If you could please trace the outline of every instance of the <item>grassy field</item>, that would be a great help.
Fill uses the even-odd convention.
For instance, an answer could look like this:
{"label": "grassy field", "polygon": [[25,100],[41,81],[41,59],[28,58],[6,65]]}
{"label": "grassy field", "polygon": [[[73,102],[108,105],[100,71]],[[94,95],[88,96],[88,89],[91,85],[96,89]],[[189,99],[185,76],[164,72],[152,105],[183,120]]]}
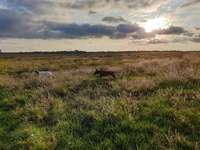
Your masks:
{"label": "grassy field", "polygon": [[[85,53],[68,55],[64,53],[38,54],[0,54],[0,150],[51,150],[55,149],[60,150],[84,150],[88,149],[109,150],[166,150],[200,150],[200,52],[122,52],[120,53]],[[117,78],[107,77],[97,77],[93,75],[96,68],[102,68],[115,71]],[[37,70],[48,70],[53,72],[54,77],[47,78],[42,78],[33,72]]]}

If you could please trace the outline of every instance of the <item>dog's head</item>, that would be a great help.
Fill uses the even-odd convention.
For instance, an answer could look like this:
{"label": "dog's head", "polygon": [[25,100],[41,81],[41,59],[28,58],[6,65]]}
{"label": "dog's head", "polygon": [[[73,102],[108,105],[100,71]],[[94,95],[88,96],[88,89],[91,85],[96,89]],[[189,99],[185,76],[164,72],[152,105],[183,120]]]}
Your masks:
{"label": "dog's head", "polygon": [[39,71],[33,71],[38,75],[39,75]]}

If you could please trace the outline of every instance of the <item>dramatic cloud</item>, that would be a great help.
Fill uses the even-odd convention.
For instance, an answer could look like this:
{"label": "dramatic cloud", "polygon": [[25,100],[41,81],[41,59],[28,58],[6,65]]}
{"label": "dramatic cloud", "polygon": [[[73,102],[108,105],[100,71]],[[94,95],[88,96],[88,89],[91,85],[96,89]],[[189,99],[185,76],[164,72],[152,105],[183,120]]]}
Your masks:
{"label": "dramatic cloud", "polygon": [[117,23],[128,22],[122,17],[116,17],[108,16],[106,17],[105,17],[101,20],[108,23]]}
{"label": "dramatic cloud", "polygon": [[0,37],[3,38],[46,38],[77,38],[96,37],[94,38],[106,36],[112,38],[125,38],[127,37],[133,33],[139,32],[144,30],[143,28],[136,24],[120,24],[117,26],[112,26],[97,24],[98,25],[83,24],[69,23],[71,24],[66,23],[46,22],[35,22],[30,20],[28,15],[27,17],[26,14],[20,14],[16,13],[14,14],[9,10],[0,10]]}
{"label": "dramatic cloud", "polygon": [[[120,24],[116,26],[101,25],[99,24],[95,25],[85,24],[80,25],[76,24],[62,24],[54,23],[48,22],[50,23],[46,23],[46,28],[48,29],[49,33],[58,33],[58,38],[72,38],[95,37],[95,38],[100,37],[106,36],[112,38],[124,38],[128,37],[132,34],[138,32],[139,32],[144,29],[136,24]],[[50,36],[52,35],[48,35],[48,37]]]}
{"label": "dramatic cloud", "polygon": [[[31,16],[27,16],[27,14],[19,13],[14,14],[9,10],[0,10],[0,38],[29,38],[50,39],[48,38],[60,39],[64,38],[69,39],[92,38],[108,37],[112,39],[122,39],[126,38],[141,39],[151,38],[156,36],[157,34],[161,34],[168,35],[173,34],[177,35],[190,33],[183,28],[184,27],[172,26],[167,29],[157,30],[149,33],[145,32],[144,28],[136,24],[127,23],[115,25],[117,26],[111,25],[97,24],[93,25],[86,23],[87,24],[67,23],[47,22],[45,21],[35,22],[31,20]],[[198,41],[195,37],[193,41]],[[187,34],[191,37],[192,35]]]}
{"label": "dramatic cloud", "polygon": [[[128,45],[129,40],[134,41],[136,45],[141,41],[148,41],[145,46],[163,44],[167,45],[171,43],[185,43],[188,41],[194,44],[200,44],[199,27],[200,0],[0,0],[0,38],[1,40],[14,38],[20,40],[24,39],[31,40],[75,40],[81,41],[82,40],[92,40],[93,42],[102,39],[106,42],[118,44],[116,43],[121,40]],[[170,36],[177,36],[174,39],[170,39]],[[156,38],[163,35],[162,39],[158,39]]]}
{"label": "dramatic cloud", "polygon": [[38,25],[36,25],[32,22],[27,14],[15,12],[14,14],[12,11],[8,10],[4,9],[6,10],[0,10],[0,37],[4,37],[6,38],[10,37],[23,38],[29,37],[29,33],[33,34],[36,28],[40,26]]}
{"label": "dramatic cloud", "polygon": [[136,9],[148,7],[152,6],[156,4],[156,5],[160,4],[164,2],[166,2],[166,0],[72,0],[74,1],[67,2],[66,5],[67,7],[75,9],[87,9],[103,7],[108,6],[114,6],[112,7],[120,6],[124,6],[128,8],[136,8]]}
{"label": "dramatic cloud", "polygon": [[188,32],[184,30],[186,29],[182,28],[184,27],[172,26],[166,29],[161,30],[157,33],[162,34],[182,34]]}

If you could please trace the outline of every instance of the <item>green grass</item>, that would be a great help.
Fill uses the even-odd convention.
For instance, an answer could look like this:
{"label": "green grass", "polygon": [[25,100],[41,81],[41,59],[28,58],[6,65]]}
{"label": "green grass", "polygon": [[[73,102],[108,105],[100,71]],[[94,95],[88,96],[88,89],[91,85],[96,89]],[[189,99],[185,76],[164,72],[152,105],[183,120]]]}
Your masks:
{"label": "green grass", "polygon": [[[116,61],[115,57],[111,58],[114,62],[108,60],[103,62],[104,58],[97,58],[93,59],[85,58],[78,58],[73,64],[71,57],[62,57],[63,68],[57,68],[58,73],[55,78],[49,79],[41,79],[32,75],[28,70],[34,70],[34,62],[43,61],[44,66],[39,64],[47,70],[52,70],[52,66],[57,67],[61,65],[61,61],[48,64],[47,58],[36,59],[36,58],[21,60],[25,64],[30,64],[22,67],[11,69],[15,63],[15,58],[8,59],[4,64],[1,59],[0,63],[7,67],[1,70],[0,79],[0,149],[5,150],[24,150],[28,149],[37,150],[55,149],[62,150],[80,150],[84,149],[111,150],[135,150],[162,150],[166,149],[175,150],[200,150],[200,78],[194,75],[190,76],[176,74],[171,76],[169,67],[173,67],[173,63],[165,68],[169,72],[164,76],[160,70],[164,68],[161,60],[158,61],[157,71],[150,75],[147,73],[149,68],[142,66],[134,68],[131,72],[123,68],[125,64],[121,64],[122,67],[116,80],[109,77],[98,78],[92,75],[93,72],[88,72],[83,69],[83,73],[76,72],[70,74],[70,71],[78,68],[79,71],[86,66],[91,67],[104,64],[116,67]],[[132,62],[131,58],[123,56],[122,62]],[[66,65],[71,67],[71,70],[65,70],[68,74],[63,73],[62,69],[67,69]],[[184,74],[185,68],[177,68],[180,72]],[[195,69],[195,74],[198,74],[198,69]],[[151,64],[150,59],[146,64]],[[191,66],[192,67],[193,62],[189,62]],[[168,63],[167,59],[164,63]],[[70,62],[68,65],[67,60]]]}

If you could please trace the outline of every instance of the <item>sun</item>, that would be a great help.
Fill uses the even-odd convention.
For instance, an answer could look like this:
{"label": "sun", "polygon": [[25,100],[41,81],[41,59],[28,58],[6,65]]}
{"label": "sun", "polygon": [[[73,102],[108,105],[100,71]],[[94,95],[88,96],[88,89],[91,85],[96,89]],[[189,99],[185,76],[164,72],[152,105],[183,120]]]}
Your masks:
{"label": "sun", "polygon": [[170,25],[170,23],[169,19],[168,19],[164,17],[156,17],[158,18],[151,19],[146,22],[142,25],[144,28],[146,32],[151,32],[155,30],[164,29],[169,27]]}

